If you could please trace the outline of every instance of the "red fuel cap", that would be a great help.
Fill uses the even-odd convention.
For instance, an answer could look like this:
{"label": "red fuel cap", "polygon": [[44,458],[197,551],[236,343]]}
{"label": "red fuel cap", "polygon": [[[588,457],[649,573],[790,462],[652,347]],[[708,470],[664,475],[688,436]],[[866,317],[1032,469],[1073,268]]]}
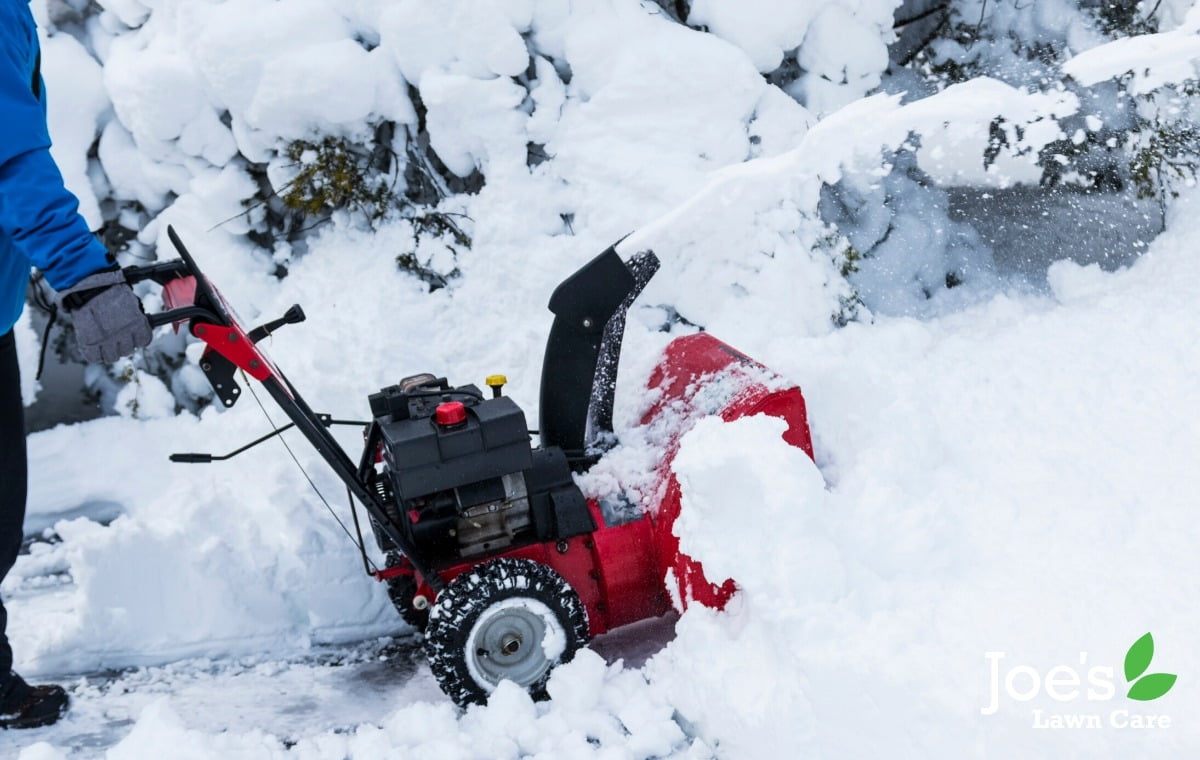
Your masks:
{"label": "red fuel cap", "polygon": [[467,414],[466,409],[463,403],[455,401],[440,403],[435,412],[435,420],[438,425],[444,427],[453,427],[467,422]]}

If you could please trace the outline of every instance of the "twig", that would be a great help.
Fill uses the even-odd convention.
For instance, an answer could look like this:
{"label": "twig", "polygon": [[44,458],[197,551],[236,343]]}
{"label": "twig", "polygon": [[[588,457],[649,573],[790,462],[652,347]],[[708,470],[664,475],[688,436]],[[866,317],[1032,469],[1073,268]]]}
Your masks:
{"label": "twig", "polygon": [[924,19],[942,10],[948,8],[949,2],[945,2],[928,9],[914,16],[903,19],[896,20],[893,25],[894,30],[900,28]]}
{"label": "twig", "polygon": [[974,30],[973,36],[966,49],[969,51],[973,46],[975,42],[979,40],[979,31],[982,27],[985,15],[986,14],[987,0],[983,0],[979,19]]}
{"label": "twig", "polygon": [[[282,200],[279,191],[273,190],[267,195],[260,200],[248,206],[245,210],[222,221],[207,230],[207,232],[211,232],[224,225],[234,220],[247,215],[252,211],[266,204],[273,198]],[[293,180],[284,185],[280,190],[286,191],[294,182]]]}
{"label": "twig", "polygon": [[417,166],[427,178],[436,191],[440,196],[439,200],[444,199],[453,195],[445,181],[432,165],[422,146],[415,144],[411,153],[418,159]]}
{"label": "twig", "polygon": [[901,67],[906,66],[935,39],[948,22],[950,18],[950,14],[948,11],[941,20],[921,42],[908,54],[901,59],[898,63]]}

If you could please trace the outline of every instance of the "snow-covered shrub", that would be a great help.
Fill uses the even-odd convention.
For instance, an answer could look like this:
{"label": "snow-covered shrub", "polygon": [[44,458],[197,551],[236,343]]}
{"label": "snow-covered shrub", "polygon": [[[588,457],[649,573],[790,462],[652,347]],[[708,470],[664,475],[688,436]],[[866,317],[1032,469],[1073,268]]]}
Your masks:
{"label": "snow-covered shrub", "polygon": [[942,305],[951,290],[966,285],[975,288],[994,283],[992,253],[971,226],[950,219],[947,192],[937,188],[917,166],[913,151],[903,150],[892,155],[892,169],[883,179],[857,172],[822,190],[822,217],[833,222],[848,240],[842,271],[854,287],[858,297],[873,310],[888,313],[922,314]]}
{"label": "snow-covered shrub", "polygon": [[[1119,234],[1112,238],[1122,250],[1078,250],[1081,259],[1122,262],[1129,243],[1141,249],[1160,228],[1177,187],[1191,183],[1199,148],[1189,93],[1197,74],[1188,51],[1200,20],[1183,0],[1143,3],[1103,0],[1050,0],[1034,3],[997,3],[986,0],[906,0],[896,12],[897,37],[890,49],[892,64],[881,87],[917,99],[978,77],[990,77],[1029,91],[1068,94],[1079,103],[1074,110],[1037,123],[1016,124],[1008,114],[998,111],[985,136],[922,143],[917,162],[937,186],[965,191],[951,194],[968,202],[949,209],[948,221],[974,226],[996,249],[998,261],[1021,261],[1017,269],[1040,280],[1045,274],[1030,272],[1030,253],[1010,228],[1020,198],[1028,202],[1027,214],[1045,228],[1044,216],[1052,215],[1063,228],[1074,226],[1080,238],[1092,238],[1097,225],[1085,221],[1101,206],[1118,216],[1104,219],[1103,228],[1117,226],[1136,231],[1136,240]],[[993,190],[1006,193],[1004,207],[983,202]],[[1144,221],[1149,213],[1160,221],[1157,229],[1146,231]],[[1028,186],[1031,193],[1008,193],[1014,185]],[[868,288],[863,298],[874,307]]]}
{"label": "snow-covered shrub", "polygon": [[[979,234],[949,185],[968,186],[984,215],[1008,203],[1011,239],[1058,254],[1090,246],[1110,223],[1101,204],[1081,206],[1096,237],[1031,235],[1032,198],[1125,188],[1130,175],[1173,176],[1168,159],[1186,167],[1188,147],[1152,130],[1186,130],[1194,120],[1164,89],[1176,74],[1150,83],[1142,72],[1153,51],[1094,48],[1124,67],[1066,69],[1082,50],[1109,40],[1094,17],[1069,2],[955,4],[961,30],[925,44],[903,23],[900,41],[879,58],[893,36],[893,1],[797,3],[665,0],[59,0],[51,101],[72,103],[81,110],[58,147],[74,153],[73,180],[82,179],[125,262],[171,257],[164,230],[174,224],[216,282],[251,324],[303,302],[310,321],[271,336],[269,348],[315,408],[357,419],[366,394],[398,377],[426,369],[466,383],[501,370],[531,421],[554,284],[619,239],[621,256],[652,247],[663,262],[631,316],[616,411],[617,425],[641,418],[646,377],[665,334],[703,327],[804,385],[818,449],[817,466],[779,439],[779,429],[749,419],[750,427],[711,425],[679,460],[705,566],[743,568],[746,545],[766,549],[763,562],[739,576],[744,596],[718,619],[694,609],[681,621],[676,643],[646,671],[612,668],[608,676],[597,657],[572,663],[556,675],[555,703],[539,707],[499,692],[492,704],[458,718],[436,706],[439,730],[428,731],[430,711],[403,707],[383,728],[336,717],[283,734],[301,741],[290,751],[316,757],[404,754],[393,745],[449,740],[465,753],[555,755],[565,718],[576,755],[597,750],[656,757],[685,753],[672,738],[683,731],[736,758],[778,753],[952,755],[989,737],[962,697],[979,691],[978,651],[1008,643],[1036,653],[1050,638],[1022,644],[1007,608],[1064,609],[1062,632],[1078,628],[1062,599],[1098,587],[1089,609],[1104,609],[1105,585],[1086,561],[1095,541],[1055,565],[1063,532],[1046,528],[1047,483],[1061,523],[1094,535],[1089,523],[1126,526],[1145,500],[1168,520],[1187,513],[1169,487],[1187,479],[1129,466],[1130,440],[1151,444],[1141,465],[1196,446],[1175,410],[1194,407],[1192,367],[1170,346],[1191,345],[1189,223],[1156,244],[1154,255],[1118,276],[1063,261],[1052,269],[1047,298],[994,297],[945,320],[936,312],[957,307],[992,286],[993,236]],[[358,554],[281,450],[259,449],[219,470],[171,468],[161,455],[181,448],[225,452],[268,431],[247,399],[229,415],[203,408],[207,386],[196,365],[198,344],[166,334],[96,384],[124,417],[62,427],[33,438],[37,476],[31,502],[44,524],[108,501],[125,513],[111,525],[90,519],[63,521],[53,561],[69,569],[74,584],[46,597],[13,593],[20,668],[34,663],[47,673],[266,652],[282,657],[325,643],[393,633],[399,625],[381,590],[363,581]],[[1139,556],[1174,558],[1152,532],[1108,531],[1125,567]],[[310,149],[344,175],[347,195],[314,172],[289,210],[283,199]],[[294,447],[299,463],[327,495],[340,483],[308,447]],[[660,448],[608,461],[614,476],[661,465]],[[152,752],[160,721],[145,720],[124,755]],[[1046,597],[1047,562],[1055,567],[1077,569],[1069,589]],[[1012,753],[1044,751],[1044,738],[1014,723]],[[900,9],[936,27],[947,10],[935,1]],[[936,318],[882,320],[833,333],[834,325],[887,312]],[[1167,29],[1180,22],[1175,0],[1165,0],[1154,16]],[[372,221],[370,192],[384,183],[395,192]],[[71,90],[70,69],[96,84],[96,98]],[[999,600],[981,597],[978,589],[1024,585]],[[209,747],[200,728],[167,732]],[[340,430],[349,451],[362,444],[356,430]],[[909,54],[926,46],[945,53],[934,61]],[[399,693],[426,700],[429,682]],[[367,211],[342,201],[359,188]],[[1191,45],[1193,33],[1152,42]]]}
{"label": "snow-covered shrub", "polygon": [[[844,236],[837,233],[836,227],[832,226],[829,233],[819,238],[814,245],[815,249],[826,253],[842,277],[847,278],[860,270],[863,254]],[[861,311],[865,305],[860,294],[854,288],[838,295],[839,308],[831,316],[831,322],[841,328],[860,318]]]}
{"label": "snow-covered shrub", "polygon": [[363,151],[343,138],[327,136],[319,141],[301,139],[290,142],[282,152],[293,164],[296,174],[280,194],[284,207],[311,217],[318,217],[342,209],[356,210],[372,223],[385,217],[390,206],[396,202],[396,174],[393,165],[391,182],[384,176],[376,176],[378,167],[374,164],[372,155]]}
{"label": "snow-covered shrub", "polygon": [[[983,135],[929,134],[889,158],[878,152],[845,176],[835,169],[851,159],[841,143],[813,161],[830,166],[757,197],[735,213],[716,206],[693,230],[659,237],[681,287],[649,292],[665,315],[708,327],[722,325],[730,297],[754,301],[785,277],[813,279],[804,324],[843,324],[866,308],[927,313],[991,283],[989,249],[947,202],[947,186],[1001,187],[1028,181],[1099,189],[1160,188],[1188,161],[1189,114],[1176,118],[1168,97],[1147,106],[1117,83],[1084,82],[1065,76],[1061,66],[1070,56],[1151,22],[1166,30],[1183,23],[1182,0],[1134,12],[1062,0],[1023,5],[977,1],[831,0],[818,5],[720,0],[561,2],[418,2],[112,0],[96,3],[49,1],[37,6],[43,27],[95,67],[94,119],[77,123],[79,151],[94,156],[76,174],[96,198],[98,223],[126,263],[153,260],[165,221],[237,251],[247,269],[284,277],[327,230],[396,228],[401,233],[390,259],[431,289],[457,288],[492,257],[536,247],[593,252],[679,207],[727,167],[781,156],[798,145],[815,122],[881,88],[917,102],[977,74],[1080,105],[1031,119],[980,99],[950,98],[985,121]],[[169,380],[186,364],[180,346],[145,359],[146,368]],[[191,408],[197,400],[177,391],[180,404]]]}
{"label": "snow-covered shrub", "polygon": [[[1040,185],[1070,184],[1105,192],[1124,190],[1132,183],[1145,195],[1148,173],[1186,152],[1188,128],[1178,125],[1190,117],[1181,106],[1187,89],[1153,94],[1133,85],[1132,76],[1082,81],[1063,67],[1082,52],[1120,39],[1150,35],[1162,28],[1185,31],[1187,4],[1180,2],[1137,3],[1120,0],[1052,0],[1036,3],[997,3],[984,0],[918,1],[905,3],[899,12],[913,21],[893,48],[893,58],[903,64],[925,93],[977,76],[992,76],[1014,85],[1040,90],[1059,88],[1073,92],[1081,101],[1079,112],[1059,123],[1063,136],[1049,143],[1036,153]],[[1015,150],[1011,127],[1000,117],[995,123],[984,157],[985,169],[1001,153]],[[913,78],[897,77],[894,86],[911,85]],[[1126,70],[1137,69],[1134,58],[1128,58]],[[1119,62],[1124,56],[1110,53],[1109,59]]]}
{"label": "snow-covered shrub", "polygon": [[764,0],[656,0],[666,15],[681,23],[715,35],[742,49],[760,72],[816,114],[827,114],[877,88],[889,63],[887,45],[894,39],[893,18],[896,0],[869,0],[865,2],[781,3]]}
{"label": "snow-covered shrub", "polygon": [[1156,33],[1159,29],[1159,21],[1156,15],[1163,4],[1159,3],[1151,4],[1133,0],[1093,0],[1079,4],[1082,8],[1094,15],[1102,32],[1115,37],[1125,37]]}
{"label": "snow-covered shrub", "polygon": [[1197,175],[1197,158],[1200,154],[1200,132],[1195,103],[1200,91],[1200,80],[1189,79],[1176,85],[1167,85],[1139,99],[1136,128],[1130,131],[1127,150],[1132,155],[1129,166],[1130,175],[1140,197],[1157,199],[1164,214],[1168,198],[1177,197],[1180,185],[1194,185]]}

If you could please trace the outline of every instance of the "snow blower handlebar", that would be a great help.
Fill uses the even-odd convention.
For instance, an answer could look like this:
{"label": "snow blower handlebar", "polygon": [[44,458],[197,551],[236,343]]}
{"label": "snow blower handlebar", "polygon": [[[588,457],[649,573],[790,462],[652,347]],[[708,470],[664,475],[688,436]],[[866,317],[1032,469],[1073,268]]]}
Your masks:
{"label": "snow blower handlebar", "polygon": [[[380,527],[435,590],[440,591],[444,584],[413,545],[387,518],[382,498],[375,487],[373,471],[354,464],[327,428],[338,422],[313,411],[281,372],[255,344],[282,326],[304,321],[305,315],[299,305],[294,305],[283,316],[247,331],[239,325],[225,301],[200,270],[173,228],[168,226],[168,236],[181,257],[177,260],[124,269],[129,284],[149,280],[162,285],[165,311],[147,316],[152,326],[175,325],[176,331],[184,324],[190,333],[207,345],[200,359],[200,367],[212,385],[218,397],[226,407],[232,406],[241,395],[235,376],[239,370],[259,381],[295,426],[315,448]],[[193,463],[209,462],[223,458],[204,454],[186,454],[173,457],[173,461]]]}

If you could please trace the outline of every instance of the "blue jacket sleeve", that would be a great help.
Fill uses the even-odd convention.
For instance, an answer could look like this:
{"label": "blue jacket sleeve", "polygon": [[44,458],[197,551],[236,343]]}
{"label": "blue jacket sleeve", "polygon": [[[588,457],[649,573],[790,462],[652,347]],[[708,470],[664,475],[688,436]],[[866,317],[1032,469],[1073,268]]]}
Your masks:
{"label": "blue jacket sleeve", "polygon": [[62,178],[48,150],[44,148],[22,153],[0,167],[0,225],[9,235],[15,248],[44,273],[49,284],[56,290],[66,289],[85,277],[109,265],[110,261],[106,249],[90,231],[78,211],[78,200],[64,187]]}
{"label": "blue jacket sleeve", "polygon": [[27,6],[18,9],[8,0],[0,2],[0,75],[0,228],[11,240],[14,250],[44,272],[51,286],[61,291],[110,263],[105,248],[91,233],[78,211],[78,201],[67,189],[49,151],[50,142],[43,103],[34,95],[31,85],[34,58],[38,52],[36,34]]}

